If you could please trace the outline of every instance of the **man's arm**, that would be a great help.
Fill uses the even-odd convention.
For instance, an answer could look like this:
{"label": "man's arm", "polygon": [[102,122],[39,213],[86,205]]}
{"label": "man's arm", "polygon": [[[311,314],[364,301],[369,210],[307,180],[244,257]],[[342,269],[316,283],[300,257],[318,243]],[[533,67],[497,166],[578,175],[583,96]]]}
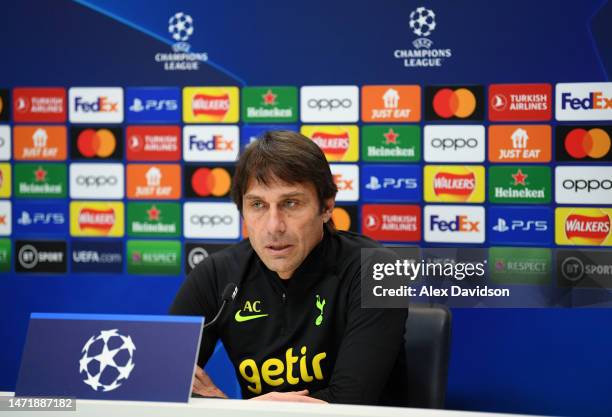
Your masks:
{"label": "man's arm", "polygon": [[351,285],[347,318],[347,327],[340,346],[332,375],[328,387],[311,394],[311,396],[331,403],[376,404],[379,400],[395,363],[403,341],[404,328],[407,315],[407,309],[361,309],[361,291],[360,272],[354,275]]}

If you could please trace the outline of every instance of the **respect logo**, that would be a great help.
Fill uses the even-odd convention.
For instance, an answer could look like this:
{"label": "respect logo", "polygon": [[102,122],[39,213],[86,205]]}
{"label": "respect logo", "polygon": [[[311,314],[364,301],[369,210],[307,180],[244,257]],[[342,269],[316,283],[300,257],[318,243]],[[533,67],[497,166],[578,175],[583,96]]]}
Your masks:
{"label": "respect logo", "polygon": [[612,246],[612,240],[610,232],[612,209],[563,207],[555,209],[555,221],[556,225],[555,236],[555,240],[558,245],[601,246]]}
{"label": "respect logo", "polygon": [[424,171],[424,185],[425,187],[424,198],[426,202],[455,202],[478,203],[483,202],[485,197],[485,170],[483,166],[426,165]]}

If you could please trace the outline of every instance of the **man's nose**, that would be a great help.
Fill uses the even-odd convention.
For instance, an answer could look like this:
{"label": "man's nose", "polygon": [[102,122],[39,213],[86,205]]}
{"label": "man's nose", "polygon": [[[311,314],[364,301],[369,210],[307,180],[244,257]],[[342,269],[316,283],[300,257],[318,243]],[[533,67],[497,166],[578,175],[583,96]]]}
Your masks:
{"label": "man's nose", "polygon": [[268,213],[267,226],[268,232],[272,235],[280,233],[284,233],[286,229],[286,225],[284,217],[282,211],[275,207],[271,207]]}

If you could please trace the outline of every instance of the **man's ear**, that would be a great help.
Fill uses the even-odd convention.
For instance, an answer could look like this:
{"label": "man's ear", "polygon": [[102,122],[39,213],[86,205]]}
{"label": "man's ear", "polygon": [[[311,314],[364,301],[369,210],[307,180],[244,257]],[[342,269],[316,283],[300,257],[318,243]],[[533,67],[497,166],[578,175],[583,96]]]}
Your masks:
{"label": "man's ear", "polygon": [[336,198],[332,197],[324,201],[324,206],[323,208],[322,215],[324,223],[327,223],[331,218],[333,210],[335,206],[335,199]]}

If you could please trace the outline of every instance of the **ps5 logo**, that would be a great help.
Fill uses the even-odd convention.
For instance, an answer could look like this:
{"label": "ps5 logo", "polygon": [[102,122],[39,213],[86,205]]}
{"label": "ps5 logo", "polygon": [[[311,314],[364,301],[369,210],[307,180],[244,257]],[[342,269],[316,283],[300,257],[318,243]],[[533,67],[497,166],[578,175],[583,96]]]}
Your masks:
{"label": "ps5 logo", "polygon": [[178,108],[178,104],[177,100],[163,100],[149,99],[143,100],[139,98],[134,98],[132,103],[129,107],[129,111],[138,113],[146,111],[176,111]]}
{"label": "ps5 logo", "polygon": [[510,231],[521,231],[525,232],[529,231],[544,232],[548,230],[548,222],[544,220],[512,220],[509,226],[508,223],[505,219],[499,217],[496,224],[492,228],[494,231],[502,233]]}
{"label": "ps5 logo", "polygon": [[419,186],[416,178],[383,178],[382,184],[378,177],[374,176],[370,176],[370,181],[364,187],[370,190],[389,189],[415,189]]}
{"label": "ps5 logo", "polygon": [[20,216],[17,220],[18,224],[23,226],[38,225],[61,225],[65,224],[65,217],[63,213],[56,213],[34,212],[31,215],[28,211],[22,210]]}

